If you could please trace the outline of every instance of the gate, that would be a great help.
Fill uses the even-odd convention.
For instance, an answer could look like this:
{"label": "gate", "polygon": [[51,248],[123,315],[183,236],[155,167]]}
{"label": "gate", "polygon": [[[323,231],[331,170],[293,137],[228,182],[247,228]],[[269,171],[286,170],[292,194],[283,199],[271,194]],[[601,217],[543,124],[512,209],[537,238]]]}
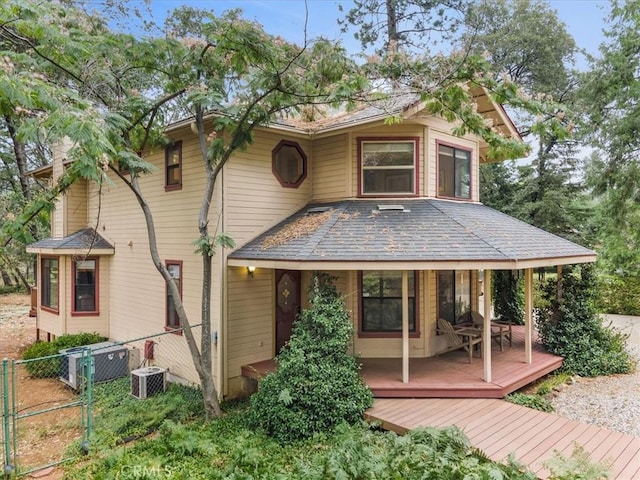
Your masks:
{"label": "gate", "polygon": [[89,349],[83,349],[78,356],[72,388],[60,381],[60,377],[65,368],[66,357],[59,354],[27,360],[3,360],[0,369],[0,395],[2,422],[0,433],[3,473],[21,475],[62,463],[69,458],[67,445],[76,441],[78,448],[86,449],[91,431],[91,409],[93,358]]}

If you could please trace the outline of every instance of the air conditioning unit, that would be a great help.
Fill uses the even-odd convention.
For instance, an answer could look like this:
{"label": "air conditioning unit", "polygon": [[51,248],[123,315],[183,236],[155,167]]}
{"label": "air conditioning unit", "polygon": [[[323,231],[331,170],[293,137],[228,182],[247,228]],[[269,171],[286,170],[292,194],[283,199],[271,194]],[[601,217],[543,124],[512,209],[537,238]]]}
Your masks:
{"label": "air conditioning unit", "polygon": [[128,350],[125,346],[110,342],[101,342],[99,343],[66,349],[60,351],[61,357],[60,380],[71,387],[76,390],[82,386],[82,362],[85,355],[85,350],[89,350],[92,357],[92,379],[94,383],[102,382],[126,376],[128,372]]}
{"label": "air conditioning unit", "polygon": [[135,398],[143,399],[165,391],[166,387],[166,369],[158,367],[146,367],[131,371],[131,393]]}

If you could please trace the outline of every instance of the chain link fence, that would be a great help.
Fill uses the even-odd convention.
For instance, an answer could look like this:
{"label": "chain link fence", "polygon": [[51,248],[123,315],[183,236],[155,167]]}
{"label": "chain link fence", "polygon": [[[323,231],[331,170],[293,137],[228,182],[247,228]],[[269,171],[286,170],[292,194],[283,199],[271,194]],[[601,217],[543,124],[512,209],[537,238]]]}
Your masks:
{"label": "chain link fence", "polygon": [[[65,462],[78,453],[78,449],[86,451],[100,424],[94,422],[94,385],[117,381],[131,383],[130,395],[141,400],[164,392],[169,381],[191,384],[196,383],[189,350],[181,331],[177,329],[122,342],[103,342],[61,350],[58,354],[26,360],[2,360],[0,367],[0,451],[4,475],[24,475]],[[192,327],[197,337],[201,325]]]}

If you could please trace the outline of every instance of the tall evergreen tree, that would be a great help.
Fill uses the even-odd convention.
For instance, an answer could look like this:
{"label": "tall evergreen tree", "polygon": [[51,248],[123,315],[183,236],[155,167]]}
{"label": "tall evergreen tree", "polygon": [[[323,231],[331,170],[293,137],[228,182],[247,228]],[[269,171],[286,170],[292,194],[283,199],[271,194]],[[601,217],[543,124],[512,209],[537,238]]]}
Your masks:
{"label": "tall evergreen tree", "polygon": [[600,56],[592,61],[590,70],[584,77],[583,93],[586,105],[590,107],[586,128],[595,151],[590,160],[587,171],[587,178],[598,201],[600,228],[599,236],[601,258],[610,271],[636,276],[640,275],[640,174],[640,34],[640,0],[630,0],[623,2],[615,0],[612,4],[605,41],[600,48]]}

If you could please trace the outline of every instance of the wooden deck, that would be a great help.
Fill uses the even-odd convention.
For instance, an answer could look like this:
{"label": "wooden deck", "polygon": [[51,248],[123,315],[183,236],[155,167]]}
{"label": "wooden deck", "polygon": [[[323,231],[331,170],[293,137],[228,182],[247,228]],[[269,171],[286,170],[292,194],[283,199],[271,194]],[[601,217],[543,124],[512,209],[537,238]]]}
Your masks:
{"label": "wooden deck", "polygon": [[[494,341],[492,347],[492,382],[488,383],[483,380],[483,360],[474,356],[472,363],[468,364],[468,354],[462,350],[450,352],[436,357],[410,359],[409,370],[409,383],[402,383],[402,360],[398,358],[369,358],[361,359],[362,365],[361,375],[377,398],[501,398],[514,391],[559,368],[563,362],[561,358],[547,353],[534,344],[532,364],[525,364],[524,341],[524,327],[513,326],[513,345],[509,347],[506,341],[502,352]],[[242,366],[242,375],[256,379],[277,368],[273,359]]]}
{"label": "wooden deck", "polygon": [[373,407],[366,412],[367,419],[380,422],[383,428],[402,434],[409,430],[422,426],[443,427],[455,425],[463,430],[473,445],[481,450],[494,460],[503,462],[511,452],[521,462],[527,465],[539,478],[546,479],[550,473],[542,464],[553,456],[553,451],[559,451],[565,456],[570,456],[576,442],[585,448],[592,462],[602,462],[608,465],[613,479],[622,480],[640,479],[640,438],[570,420],[553,414],[541,412],[495,399],[423,399],[376,399]]}

